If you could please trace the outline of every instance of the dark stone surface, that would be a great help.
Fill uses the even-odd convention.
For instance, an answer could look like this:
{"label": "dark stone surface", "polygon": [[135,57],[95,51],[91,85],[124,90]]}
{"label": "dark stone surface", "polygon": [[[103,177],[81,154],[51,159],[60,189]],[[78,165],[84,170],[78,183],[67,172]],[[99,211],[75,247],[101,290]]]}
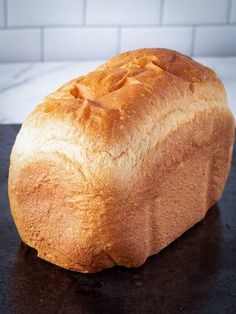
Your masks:
{"label": "dark stone surface", "polygon": [[22,244],[18,235],[10,213],[7,192],[7,181],[10,151],[19,127],[18,125],[0,125],[0,132],[0,284],[0,313],[162,313],[236,313],[236,156],[234,152],[233,165],[229,179],[222,198],[208,213],[206,218],[157,255],[149,258],[143,266],[137,269],[127,269],[118,267],[95,274],[86,275],[63,270],[36,257],[35,252]]}

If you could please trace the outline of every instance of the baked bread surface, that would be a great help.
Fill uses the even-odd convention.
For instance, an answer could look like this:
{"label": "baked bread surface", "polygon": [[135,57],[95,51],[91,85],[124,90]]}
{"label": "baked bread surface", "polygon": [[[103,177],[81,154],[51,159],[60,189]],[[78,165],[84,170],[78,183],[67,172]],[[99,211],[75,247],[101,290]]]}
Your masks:
{"label": "baked bread surface", "polygon": [[204,217],[208,209],[221,197],[230,167],[234,134],[234,119],[228,107],[224,87],[213,71],[177,52],[166,49],[142,49],[118,55],[87,75],[76,78],[45,98],[25,121],[17,137],[12,151],[9,175],[9,195],[11,211],[19,233],[24,242],[37,250],[39,257],[67,269],[83,272],[95,272],[116,265],[135,267],[143,264],[148,256],[155,254],[165,247]]}

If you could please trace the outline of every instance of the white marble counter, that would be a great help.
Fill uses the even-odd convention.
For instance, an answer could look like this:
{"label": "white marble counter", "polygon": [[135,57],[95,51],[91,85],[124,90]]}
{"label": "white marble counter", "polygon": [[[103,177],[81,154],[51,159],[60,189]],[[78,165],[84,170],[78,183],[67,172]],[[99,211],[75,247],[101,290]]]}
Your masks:
{"label": "white marble counter", "polygon": [[[61,85],[75,77],[93,70],[96,66],[102,63],[102,61],[85,62],[35,63],[18,63],[0,64],[0,123],[21,123],[43,97],[53,91]],[[236,119],[236,57],[213,58],[205,57],[203,58],[196,58],[196,60],[214,69],[225,85],[228,96],[229,104]]]}

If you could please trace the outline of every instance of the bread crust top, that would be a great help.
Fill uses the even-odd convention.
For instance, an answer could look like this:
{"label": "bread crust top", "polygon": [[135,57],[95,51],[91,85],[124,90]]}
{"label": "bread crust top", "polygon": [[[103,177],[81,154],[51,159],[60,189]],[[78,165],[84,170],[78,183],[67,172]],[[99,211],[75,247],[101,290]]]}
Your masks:
{"label": "bread crust top", "polygon": [[[89,74],[75,79],[64,85],[55,92],[46,97],[33,113],[30,118],[37,118],[44,121],[48,119],[70,120],[79,131],[86,135],[95,146],[101,144],[101,146],[122,142],[127,136],[137,134],[137,130],[142,125],[141,133],[148,131],[157,123],[161,125],[164,118],[170,113],[176,111],[191,111],[189,104],[202,98],[203,102],[210,100],[219,102],[224,106],[226,102],[224,88],[213,71],[178,52],[166,49],[156,49],[144,49],[123,53],[113,58]],[[153,118],[153,124],[149,119]]]}

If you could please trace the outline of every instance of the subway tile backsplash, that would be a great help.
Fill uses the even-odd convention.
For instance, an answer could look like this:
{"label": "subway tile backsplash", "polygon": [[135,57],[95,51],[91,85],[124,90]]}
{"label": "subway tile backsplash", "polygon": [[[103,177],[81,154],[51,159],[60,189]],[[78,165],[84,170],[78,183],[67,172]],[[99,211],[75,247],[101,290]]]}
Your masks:
{"label": "subway tile backsplash", "polygon": [[223,56],[236,55],[236,0],[118,0],[0,0],[0,62],[76,60],[105,59],[119,52],[144,47],[165,47],[175,49],[189,55],[198,56]]}
{"label": "subway tile backsplash", "polygon": [[174,49],[189,55],[191,53],[192,31],[192,27],[153,27],[133,28],[122,28],[121,33],[120,46],[120,50],[123,51],[136,49],[140,47],[164,47]]}
{"label": "subway tile backsplash", "polygon": [[85,20],[88,25],[134,25],[147,25],[151,24],[154,25],[160,23],[160,18],[161,0],[121,0],[117,1],[111,0],[87,0],[87,7]]}
{"label": "subway tile backsplash", "polygon": [[218,23],[226,23],[227,21],[228,8],[229,4],[229,0],[164,0],[163,23],[166,24],[202,24],[207,23],[205,24]]}
{"label": "subway tile backsplash", "polygon": [[236,0],[232,0],[232,7],[230,9],[230,20],[232,23],[236,23]]}
{"label": "subway tile backsplash", "polygon": [[35,26],[43,26],[66,25],[79,25],[83,23],[83,16],[84,0],[7,0],[7,19],[9,27],[28,26],[26,27]]}
{"label": "subway tile backsplash", "polygon": [[41,29],[0,29],[0,62],[11,62],[40,61],[41,59]]}
{"label": "subway tile backsplash", "polygon": [[107,58],[113,56],[117,51],[117,40],[118,32],[117,28],[91,27],[87,28],[81,27],[74,28],[49,28],[44,30],[44,57],[45,61],[73,60],[100,59]]}
{"label": "subway tile backsplash", "polygon": [[[230,56],[236,54],[236,26],[214,26],[210,27],[201,27],[197,28],[196,33],[195,40],[194,55],[215,56]],[[224,48],[227,47],[227,50]]]}

